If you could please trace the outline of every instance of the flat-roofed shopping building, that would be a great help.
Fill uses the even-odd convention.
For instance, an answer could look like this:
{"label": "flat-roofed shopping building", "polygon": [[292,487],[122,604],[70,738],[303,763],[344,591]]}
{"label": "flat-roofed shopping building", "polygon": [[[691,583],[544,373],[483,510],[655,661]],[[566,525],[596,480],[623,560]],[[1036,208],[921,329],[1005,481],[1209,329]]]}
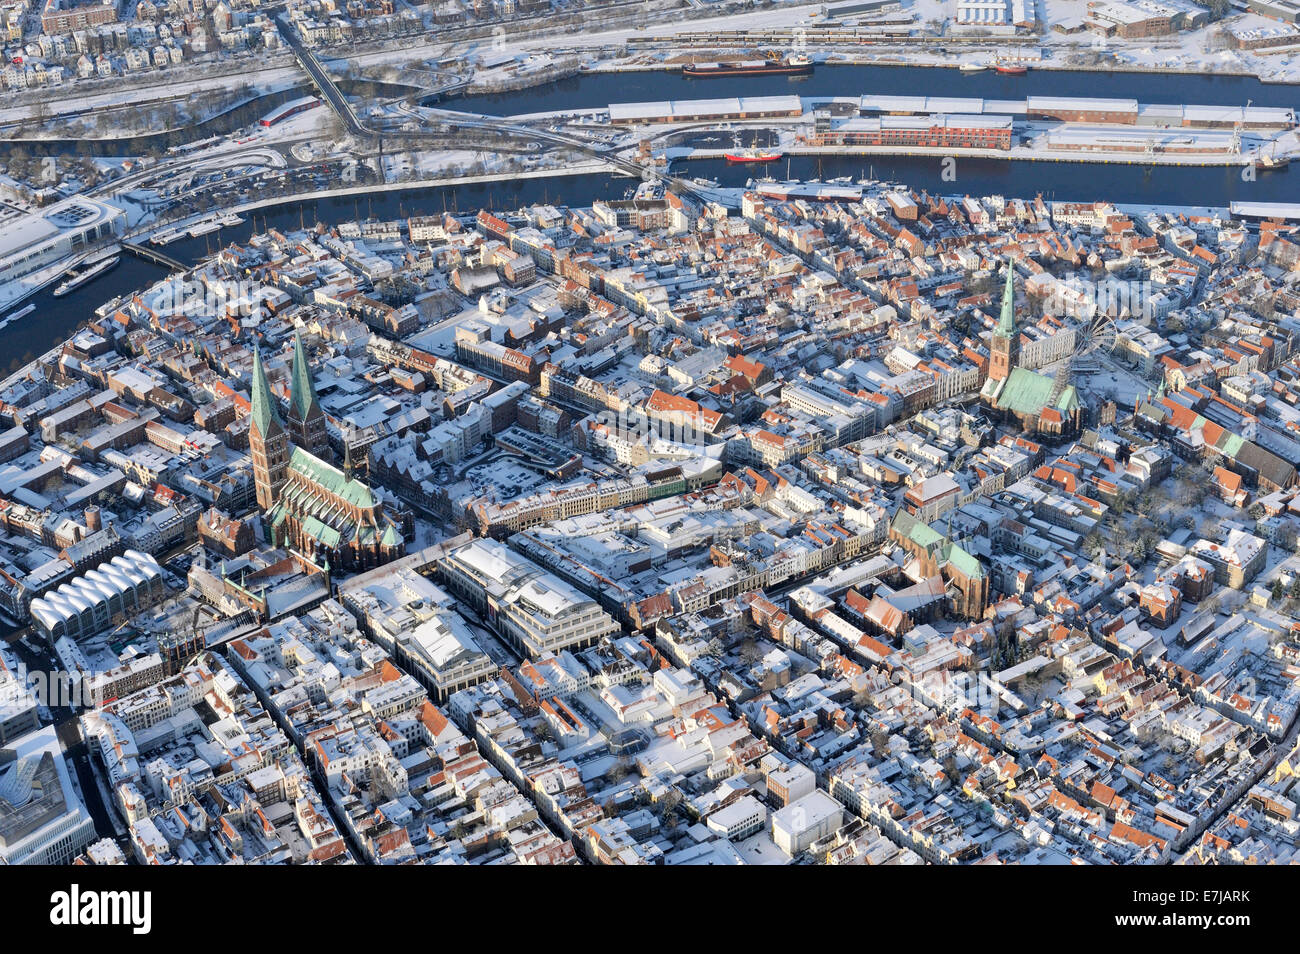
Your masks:
{"label": "flat-roofed shopping building", "polygon": [[517,649],[534,658],[548,652],[591,646],[602,638],[619,632],[619,624],[592,599],[500,542],[490,539],[478,539],[449,553],[438,561],[440,575],[452,592],[469,603]]}

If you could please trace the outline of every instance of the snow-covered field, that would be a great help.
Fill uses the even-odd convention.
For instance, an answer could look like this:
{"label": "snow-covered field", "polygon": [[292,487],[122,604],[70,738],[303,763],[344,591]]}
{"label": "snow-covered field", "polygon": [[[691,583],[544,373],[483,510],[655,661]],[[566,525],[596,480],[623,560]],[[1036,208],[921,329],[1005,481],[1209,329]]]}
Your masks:
{"label": "snow-covered field", "polygon": [[[1067,35],[1051,31],[1051,24],[1080,19],[1087,14],[1088,0],[1038,0],[1046,24],[1042,37],[1018,37],[1024,44],[1041,46],[1052,55],[1042,65],[1046,68],[1125,68],[1254,74],[1263,79],[1300,83],[1300,51],[1278,54],[1218,49],[1214,37],[1222,28],[1239,26],[1249,29],[1277,26],[1277,21],[1253,14],[1237,14],[1202,29],[1165,36],[1135,39],[1109,38],[1102,43],[1090,33]],[[648,54],[620,61],[596,52],[615,48],[631,40],[691,33],[752,28],[758,25],[773,29],[812,26],[824,8],[824,4],[793,4],[756,12],[705,19],[689,19],[653,24],[644,30],[629,28],[602,30],[597,25],[577,39],[572,35],[514,40],[468,47],[469,51],[495,64],[506,52],[521,59],[538,50],[586,50],[607,64],[664,61],[668,55]],[[886,61],[920,65],[951,65],[988,59],[985,51],[941,53],[882,43],[853,51],[839,58],[855,62]],[[912,14],[918,30],[931,24],[952,20],[957,6],[953,0],[904,0],[904,11]],[[1070,54],[1082,54],[1086,60],[1097,50],[1114,56],[1115,63],[1109,67],[1069,61]],[[952,40],[951,46],[960,47],[962,37],[947,21],[941,34]]]}
{"label": "snow-covered field", "polygon": [[[1049,54],[1043,68],[1080,68],[1141,69],[1252,74],[1271,81],[1300,83],[1300,50],[1277,53],[1224,50],[1216,35],[1225,27],[1274,28],[1278,22],[1253,14],[1238,14],[1199,30],[1152,38],[1099,40],[1090,33],[1067,35],[1051,31],[1051,24],[1080,19],[1087,13],[1087,0],[1038,0],[1046,30],[1041,37],[1020,37],[1024,44],[1042,46]],[[508,59],[523,64],[531,54],[543,53],[530,64],[544,74],[548,54],[555,57],[566,51],[583,55],[589,63],[608,65],[649,65],[669,58],[668,54],[643,54],[618,60],[608,55],[630,40],[710,31],[810,26],[817,23],[825,4],[792,3],[761,10],[700,19],[672,18],[651,20],[643,30],[630,27],[604,29],[600,18],[591,13],[587,30],[535,37],[499,37],[449,44],[431,32],[426,42],[399,51],[402,62],[462,55],[482,64],[476,82],[492,78]],[[74,85],[66,90],[53,90],[44,107],[52,114],[87,108],[106,108],[201,91],[215,85],[249,82],[261,91],[280,89],[305,78],[296,65],[254,69],[233,75],[189,77],[169,83],[161,73],[157,84],[78,94]],[[838,51],[836,58],[856,62],[889,62],[923,65],[951,65],[988,58],[986,51],[961,52],[961,34],[953,30],[956,0],[904,0],[904,13],[912,16],[916,31],[935,32],[951,40],[949,53],[883,44]],[[349,56],[345,48],[329,48],[322,53],[333,64],[348,63],[357,70],[393,65],[394,52],[383,50]],[[0,106],[0,124],[31,117],[33,104]],[[1098,50],[1112,60],[1105,66],[1094,62]]]}

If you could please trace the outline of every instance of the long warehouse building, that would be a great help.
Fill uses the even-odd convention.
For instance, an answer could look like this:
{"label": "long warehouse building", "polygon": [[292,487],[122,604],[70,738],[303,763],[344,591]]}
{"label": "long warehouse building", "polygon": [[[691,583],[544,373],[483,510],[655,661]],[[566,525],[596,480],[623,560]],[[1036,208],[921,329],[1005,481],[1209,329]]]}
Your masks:
{"label": "long warehouse building", "polygon": [[680,123],[698,121],[798,117],[803,114],[802,100],[797,96],[791,95],[609,104],[608,110],[612,124]]}
{"label": "long warehouse building", "polygon": [[808,142],[814,146],[905,146],[1010,150],[1012,144],[1013,120],[1008,116],[940,115],[917,116],[884,115],[875,117],[856,117],[815,133]]}
{"label": "long warehouse building", "polygon": [[968,97],[863,94],[859,102],[859,115],[915,115],[954,114],[987,116],[1006,115],[1028,120],[1097,123],[1161,127],[1233,129],[1238,123],[1245,129],[1269,129],[1290,128],[1296,125],[1295,109],[1281,107],[1156,104],[1143,104],[1134,99],[1032,96],[1022,100],[990,100]]}

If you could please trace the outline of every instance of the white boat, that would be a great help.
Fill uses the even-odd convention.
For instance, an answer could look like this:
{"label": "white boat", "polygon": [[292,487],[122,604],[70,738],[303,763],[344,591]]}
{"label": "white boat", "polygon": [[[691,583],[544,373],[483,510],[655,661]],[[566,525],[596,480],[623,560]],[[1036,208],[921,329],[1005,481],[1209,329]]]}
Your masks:
{"label": "white boat", "polygon": [[36,309],[36,303],[30,303],[27,305],[11,313],[0,323],[0,327],[3,327],[26,316]]}
{"label": "white boat", "polygon": [[246,220],[234,212],[223,216],[218,220],[223,227],[232,227],[242,224]]}
{"label": "white boat", "polygon": [[212,220],[196,225],[188,230],[188,236],[196,238],[217,231],[221,226],[220,221]]}
{"label": "white boat", "polygon": [[71,277],[59,285],[53,292],[54,297],[61,297],[86,284],[117,265],[120,260],[116,255],[112,257],[104,259],[91,267]]}
{"label": "white boat", "polygon": [[97,317],[103,318],[116,310],[123,300],[121,295],[115,297],[97,307],[94,312]]}
{"label": "white boat", "polygon": [[180,238],[183,233],[177,229],[167,229],[156,233],[150,237],[149,242],[154,245],[164,246]]}
{"label": "white boat", "polygon": [[960,71],[970,73],[983,71],[989,68],[986,64],[972,63],[962,63],[959,68]]}

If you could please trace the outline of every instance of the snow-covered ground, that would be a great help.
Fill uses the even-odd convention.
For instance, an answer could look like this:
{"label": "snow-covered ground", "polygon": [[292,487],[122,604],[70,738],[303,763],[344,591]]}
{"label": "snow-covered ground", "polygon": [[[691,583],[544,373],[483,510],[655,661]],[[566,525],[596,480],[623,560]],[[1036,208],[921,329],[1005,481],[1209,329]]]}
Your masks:
{"label": "snow-covered ground", "polygon": [[54,263],[20,277],[0,284],[0,311],[4,311],[20,303],[26,298],[60,278],[68,268],[75,264],[76,258],[69,258]]}
{"label": "snow-covered ground", "polygon": [[[1050,53],[1043,68],[1126,68],[1252,74],[1271,81],[1300,83],[1300,50],[1275,53],[1220,49],[1215,37],[1223,27],[1276,27],[1277,21],[1253,14],[1238,14],[1202,29],[1168,36],[1134,39],[1111,38],[1102,43],[1090,33],[1067,35],[1051,31],[1051,24],[1079,19],[1087,13],[1087,0],[1038,0],[1045,22],[1044,35],[1016,38],[1025,45],[1040,46]],[[816,25],[825,4],[792,3],[761,10],[697,19],[677,18],[653,19],[640,31],[632,26],[604,29],[599,17],[590,13],[588,29],[538,37],[500,37],[449,44],[432,32],[425,42],[397,51],[402,61],[465,55],[484,64],[476,80],[490,79],[509,58],[542,74],[568,51],[604,65],[650,65],[670,58],[664,54],[645,54],[616,60],[607,53],[630,41],[692,33],[753,28],[757,23],[772,30]],[[170,82],[160,75],[158,84],[78,93],[74,84],[66,90],[53,90],[44,107],[50,115],[85,108],[104,108],[174,96],[238,82],[252,83],[258,92],[280,89],[305,79],[297,65],[258,69],[251,66],[246,72],[209,78],[193,77]],[[840,61],[935,65],[988,60],[987,51],[961,50],[963,36],[953,29],[955,0],[904,0],[904,12],[912,15],[916,30],[930,33],[939,22],[950,53],[879,44],[837,53]],[[394,51],[381,50],[349,56],[343,47],[321,51],[331,64],[349,63],[356,69],[393,66]],[[0,106],[0,124],[30,117],[35,106],[29,104]],[[1108,63],[1096,64],[1096,52],[1105,53]]]}
{"label": "snow-covered ground", "polygon": [[[1224,50],[1216,48],[1215,35],[1224,27],[1260,28],[1278,25],[1276,21],[1253,14],[1237,14],[1199,30],[1139,39],[1107,38],[1103,43],[1091,33],[1068,35],[1051,31],[1052,23],[1081,19],[1087,12],[1088,0],[1039,0],[1046,27],[1041,37],[1020,36],[1015,41],[1027,46],[1040,46],[1050,54],[1043,68],[1127,68],[1214,73],[1248,73],[1266,79],[1300,83],[1300,52],[1277,53]],[[596,51],[613,49],[632,40],[695,33],[753,28],[759,18],[764,29],[810,27],[817,23],[824,4],[793,4],[760,11],[705,19],[688,19],[652,24],[645,29],[626,28],[601,31],[597,25],[577,38],[572,35],[514,40],[507,38],[491,47],[469,48],[497,64],[505,52],[522,59],[534,51],[586,50],[606,65],[653,64],[673,57],[665,54],[645,54],[620,60],[601,55]],[[987,61],[989,53],[981,50],[939,52],[883,42],[834,57],[845,62],[885,61],[921,65],[951,65]],[[904,0],[904,11],[912,14],[918,31],[937,21],[948,21],[942,32],[950,48],[961,46],[962,35],[951,27],[956,7],[954,0]],[[1113,62],[1103,66],[1069,60],[1073,53],[1090,60],[1096,51],[1113,57]],[[818,52],[810,41],[809,52]]]}

